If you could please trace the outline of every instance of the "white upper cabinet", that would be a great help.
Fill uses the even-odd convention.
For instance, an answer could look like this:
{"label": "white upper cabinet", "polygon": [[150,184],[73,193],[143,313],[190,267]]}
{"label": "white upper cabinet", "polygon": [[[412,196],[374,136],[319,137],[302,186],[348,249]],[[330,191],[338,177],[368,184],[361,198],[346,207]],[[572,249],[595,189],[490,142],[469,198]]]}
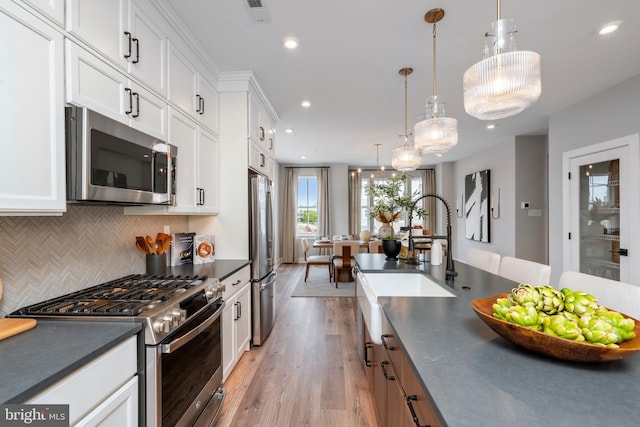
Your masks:
{"label": "white upper cabinet", "polygon": [[174,206],[149,205],[137,207],[125,207],[125,215],[214,215],[219,213],[219,180],[220,150],[218,137],[200,126],[192,118],[169,106],[169,123],[168,142],[178,148],[176,172],[176,202]]}
{"label": "white upper cabinet", "polygon": [[65,0],[24,0],[24,3],[28,4],[35,8],[40,12],[44,14],[53,20],[57,24],[63,27],[64,23],[64,4]]}
{"label": "white upper cabinet", "polygon": [[168,99],[170,103],[215,133],[219,134],[218,113],[218,92],[214,84],[206,79],[199,70],[198,61],[186,48],[179,48],[169,41],[168,56]]}
{"label": "white upper cabinet", "polygon": [[65,175],[63,34],[11,2],[3,2],[0,8],[0,49],[2,56],[0,63],[0,129],[2,129],[0,165],[0,215],[58,215],[66,210]]}
{"label": "white upper cabinet", "polygon": [[128,39],[126,35],[129,11],[129,0],[67,0],[67,13],[66,30],[78,37],[114,62],[126,69],[128,62],[125,56],[128,52]]}
{"label": "white upper cabinet", "polygon": [[116,65],[141,81],[162,96],[166,96],[166,48],[167,38],[162,29],[161,19],[153,14],[152,8],[141,8],[129,0],[67,0],[67,30],[98,51]]}
{"label": "white upper cabinet", "polygon": [[[167,92],[166,83],[166,54],[167,36],[156,22],[161,22],[159,18],[151,19],[148,14],[152,11],[147,7],[144,11],[134,3],[131,2],[129,22],[129,27],[132,41],[131,52],[128,63],[128,72],[151,87],[154,91],[165,97]],[[127,37],[127,54],[128,52],[128,35]]]}
{"label": "white upper cabinet", "polygon": [[127,76],[92,54],[67,39],[66,43],[67,61],[67,102],[83,106],[163,140],[167,140],[167,106],[166,102],[128,78]]}

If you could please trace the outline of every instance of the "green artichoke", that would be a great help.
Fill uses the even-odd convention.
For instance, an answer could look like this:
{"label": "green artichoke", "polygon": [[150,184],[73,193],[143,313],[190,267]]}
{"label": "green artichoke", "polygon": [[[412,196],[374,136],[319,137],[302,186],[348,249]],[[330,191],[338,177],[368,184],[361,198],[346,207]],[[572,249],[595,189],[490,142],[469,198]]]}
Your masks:
{"label": "green artichoke", "polygon": [[513,288],[509,297],[513,303],[523,306],[528,306],[532,307],[536,310],[541,310],[543,302],[541,295],[537,288],[528,284],[520,284],[517,288]]}
{"label": "green artichoke", "polygon": [[564,288],[560,291],[564,296],[564,309],[579,316],[595,314],[599,306],[597,303],[597,299],[592,295],[582,291],[573,291],[568,288]]}
{"label": "green artichoke", "polygon": [[576,321],[572,320],[561,314],[555,314],[544,318],[543,323],[543,331],[552,335],[576,341],[585,341],[585,337],[583,336],[581,328],[578,325]]}
{"label": "green artichoke", "polygon": [[564,294],[558,290],[548,285],[540,286],[539,285],[538,290],[542,298],[542,307],[543,308],[539,309],[547,314],[552,315],[557,313],[563,311],[564,307]]}

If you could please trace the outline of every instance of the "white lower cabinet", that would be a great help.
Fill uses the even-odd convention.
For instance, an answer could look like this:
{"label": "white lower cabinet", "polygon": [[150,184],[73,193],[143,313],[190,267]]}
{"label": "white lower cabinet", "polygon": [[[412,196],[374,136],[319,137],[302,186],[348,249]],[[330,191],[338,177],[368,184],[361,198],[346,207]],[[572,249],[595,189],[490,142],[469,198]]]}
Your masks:
{"label": "white lower cabinet", "polygon": [[133,336],[69,375],[25,403],[34,404],[69,404],[69,425],[96,426],[136,426],[138,422],[138,404],[137,347],[137,337]]}
{"label": "white lower cabinet", "polygon": [[223,297],[225,301],[225,307],[222,314],[223,361],[223,381],[225,381],[245,351],[249,350],[251,335],[251,318],[252,314],[251,299],[251,284],[249,278],[249,266],[245,268],[226,279],[222,281],[226,288]]}
{"label": "white lower cabinet", "polygon": [[2,131],[0,165],[0,215],[61,215],[66,209],[65,174],[64,91],[63,34],[14,3],[5,0],[0,6],[0,49],[2,56],[0,63],[0,127]]}

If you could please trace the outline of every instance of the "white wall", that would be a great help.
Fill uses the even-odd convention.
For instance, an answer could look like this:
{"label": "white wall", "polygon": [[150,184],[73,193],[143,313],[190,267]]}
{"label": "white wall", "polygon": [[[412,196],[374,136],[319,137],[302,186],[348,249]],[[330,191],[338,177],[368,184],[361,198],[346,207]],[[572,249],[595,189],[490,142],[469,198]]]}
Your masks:
{"label": "white wall", "polygon": [[[548,264],[548,243],[547,238],[548,234],[547,221],[548,216],[547,187],[546,183],[548,171],[547,164],[547,136],[517,136],[516,141],[515,159],[516,171],[515,180],[516,184],[515,193],[516,200],[515,213],[515,256],[521,258],[545,264]],[[524,209],[520,206],[522,202],[529,202],[530,209]]]}
{"label": "white wall", "polygon": [[464,218],[455,218],[455,241],[453,249],[455,257],[464,261],[469,248],[474,247],[499,253],[503,255],[515,256],[515,240],[514,236],[516,227],[515,216],[515,178],[516,174],[515,161],[515,138],[510,138],[504,141],[470,157],[455,162],[454,167],[456,195],[457,200],[454,204],[454,211],[458,204],[462,212],[463,207],[460,203],[460,199],[464,192],[464,184],[465,176],[471,173],[487,169],[490,169],[490,194],[494,199],[494,203],[497,207],[497,193],[500,188],[501,202],[501,215],[499,219],[490,221],[490,244],[465,239],[465,223]]}
{"label": "white wall", "polygon": [[[638,75],[551,116],[549,122],[549,259],[552,270],[551,282],[556,284],[563,269],[563,247],[564,239],[562,227],[563,212],[562,177],[562,153],[578,148],[640,132],[640,75]],[[640,183],[635,183],[636,190]]]}

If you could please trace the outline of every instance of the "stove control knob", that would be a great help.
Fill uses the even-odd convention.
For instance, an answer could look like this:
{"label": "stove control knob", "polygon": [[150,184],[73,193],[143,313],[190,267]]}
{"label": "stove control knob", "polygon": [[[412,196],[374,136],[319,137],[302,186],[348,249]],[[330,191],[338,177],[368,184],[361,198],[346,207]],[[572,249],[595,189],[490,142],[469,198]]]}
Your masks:
{"label": "stove control knob", "polygon": [[186,310],[182,309],[178,309],[176,308],[171,311],[170,315],[174,324],[176,326],[185,320],[186,320]]}
{"label": "stove control knob", "polygon": [[156,320],[153,324],[153,330],[157,333],[168,333],[170,328],[169,322],[165,319],[158,319],[160,320]]}

